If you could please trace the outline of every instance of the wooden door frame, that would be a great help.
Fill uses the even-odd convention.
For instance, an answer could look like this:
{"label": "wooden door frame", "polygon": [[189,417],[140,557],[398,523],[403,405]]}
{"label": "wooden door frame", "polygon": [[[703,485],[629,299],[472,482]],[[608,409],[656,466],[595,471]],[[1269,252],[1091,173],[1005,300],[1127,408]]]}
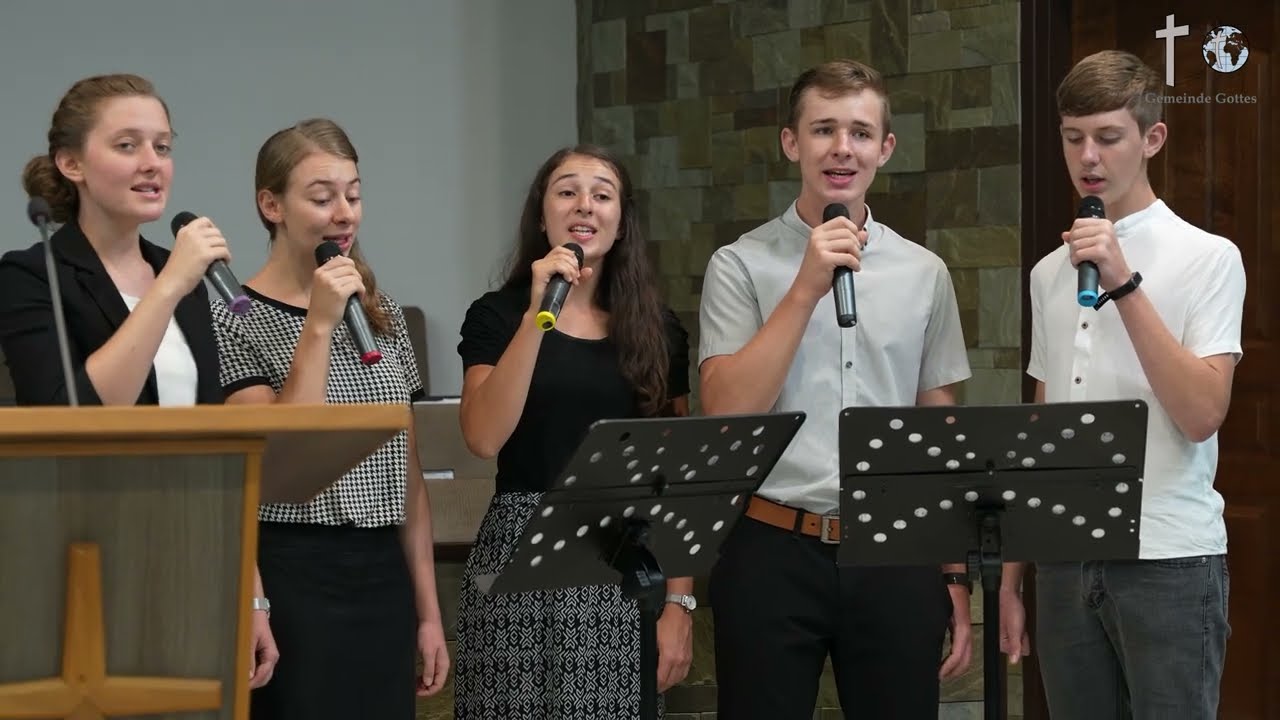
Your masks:
{"label": "wooden door frame", "polygon": [[[1059,245],[1059,234],[1071,221],[1070,199],[1073,191],[1063,162],[1055,95],[1057,87],[1070,67],[1071,49],[1071,0],[1023,0],[1020,11],[1021,177],[1021,244],[1022,368],[1026,368],[1029,359],[1031,332],[1031,311],[1029,291],[1029,275],[1036,262]],[[1027,720],[1048,720],[1049,716],[1040,677],[1038,658],[1033,654],[1023,666],[1023,717]],[[1034,568],[1028,568],[1024,594],[1027,622],[1032,632],[1032,649],[1038,645],[1034,636],[1035,598]],[[1033,402],[1035,381],[1024,373],[1022,377],[1023,402]]]}

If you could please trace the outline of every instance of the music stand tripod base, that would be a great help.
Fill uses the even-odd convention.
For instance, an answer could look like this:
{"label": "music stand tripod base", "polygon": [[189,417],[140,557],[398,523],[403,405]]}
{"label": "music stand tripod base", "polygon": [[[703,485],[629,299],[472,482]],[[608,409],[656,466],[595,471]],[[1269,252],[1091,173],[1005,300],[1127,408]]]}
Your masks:
{"label": "music stand tripod base", "polygon": [[594,423],[550,491],[544,492],[509,560],[498,574],[475,577],[479,591],[494,594],[613,584],[620,585],[623,595],[636,601],[641,615],[641,719],[657,717],[657,678],[656,621],[665,603],[666,578],[706,576],[717,559],[720,545],[745,512],[746,505],[804,422],[804,412],[757,415],[606,420]]}
{"label": "music stand tripod base", "polygon": [[840,416],[841,542],[836,562],[845,566],[939,566],[950,563],[966,563],[972,580],[980,580],[984,596],[984,702],[986,718],[1003,718],[1004,692],[1001,685],[999,639],[999,589],[1003,562],[1071,562],[1138,558],[1148,407],[1142,400],[973,407],[845,408]]}

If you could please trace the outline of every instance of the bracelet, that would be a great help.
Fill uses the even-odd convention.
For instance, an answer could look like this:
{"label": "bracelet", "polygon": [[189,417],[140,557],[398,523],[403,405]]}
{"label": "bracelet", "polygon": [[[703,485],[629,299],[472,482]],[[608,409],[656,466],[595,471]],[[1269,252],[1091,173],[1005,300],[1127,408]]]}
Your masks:
{"label": "bracelet", "polygon": [[1118,301],[1138,288],[1142,281],[1142,275],[1138,272],[1134,272],[1129,280],[1125,283],[1109,291],[1101,293],[1101,294],[1092,309],[1098,310],[1104,306],[1108,300],[1114,301]]}
{"label": "bracelet", "polygon": [[251,603],[251,609],[254,611],[262,611],[266,613],[269,618],[270,616],[270,611],[271,607],[268,599],[264,597],[253,597]]}

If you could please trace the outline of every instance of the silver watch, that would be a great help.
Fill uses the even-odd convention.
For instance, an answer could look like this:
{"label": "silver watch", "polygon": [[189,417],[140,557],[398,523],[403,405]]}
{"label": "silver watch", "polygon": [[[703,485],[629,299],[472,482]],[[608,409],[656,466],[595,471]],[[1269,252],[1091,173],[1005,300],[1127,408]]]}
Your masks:
{"label": "silver watch", "polygon": [[254,597],[252,600],[251,609],[255,611],[263,611],[267,613],[268,617],[270,616],[270,603],[268,599],[264,597]]}
{"label": "silver watch", "polygon": [[683,608],[686,612],[691,612],[696,609],[697,605],[696,599],[693,595],[681,594],[668,594],[666,597],[666,602],[676,604]]}

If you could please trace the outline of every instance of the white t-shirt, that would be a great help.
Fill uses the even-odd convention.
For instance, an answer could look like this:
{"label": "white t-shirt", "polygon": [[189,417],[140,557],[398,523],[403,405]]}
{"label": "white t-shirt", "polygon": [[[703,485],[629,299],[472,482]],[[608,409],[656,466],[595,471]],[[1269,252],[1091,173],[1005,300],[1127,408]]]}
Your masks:
{"label": "white t-shirt", "polygon": [[[193,355],[177,322],[171,317],[153,362],[157,383],[160,406],[188,406],[195,405],[196,401],[198,374]],[[131,313],[139,302],[139,298],[120,293]]]}
{"label": "white t-shirt", "polygon": [[[1071,265],[1065,244],[1038,262],[1031,272],[1032,342],[1028,374],[1045,384],[1046,403],[1140,399],[1148,404],[1148,426],[1143,485],[1139,557],[1148,560],[1226,553],[1227,540],[1221,496],[1213,487],[1218,461],[1217,434],[1200,443],[1188,441],[1154,395],[1114,302],[1098,310],[1080,307],[1076,300],[1077,270]],[[1128,265],[1143,276],[1142,288],[1172,336],[1199,358],[1231,353],[1239,362],[1245,276],[1239,249],[1227,239],[1208,233],[1178,217],[1159,199],[1146,208],[1115,222],[1116,235]]]}

